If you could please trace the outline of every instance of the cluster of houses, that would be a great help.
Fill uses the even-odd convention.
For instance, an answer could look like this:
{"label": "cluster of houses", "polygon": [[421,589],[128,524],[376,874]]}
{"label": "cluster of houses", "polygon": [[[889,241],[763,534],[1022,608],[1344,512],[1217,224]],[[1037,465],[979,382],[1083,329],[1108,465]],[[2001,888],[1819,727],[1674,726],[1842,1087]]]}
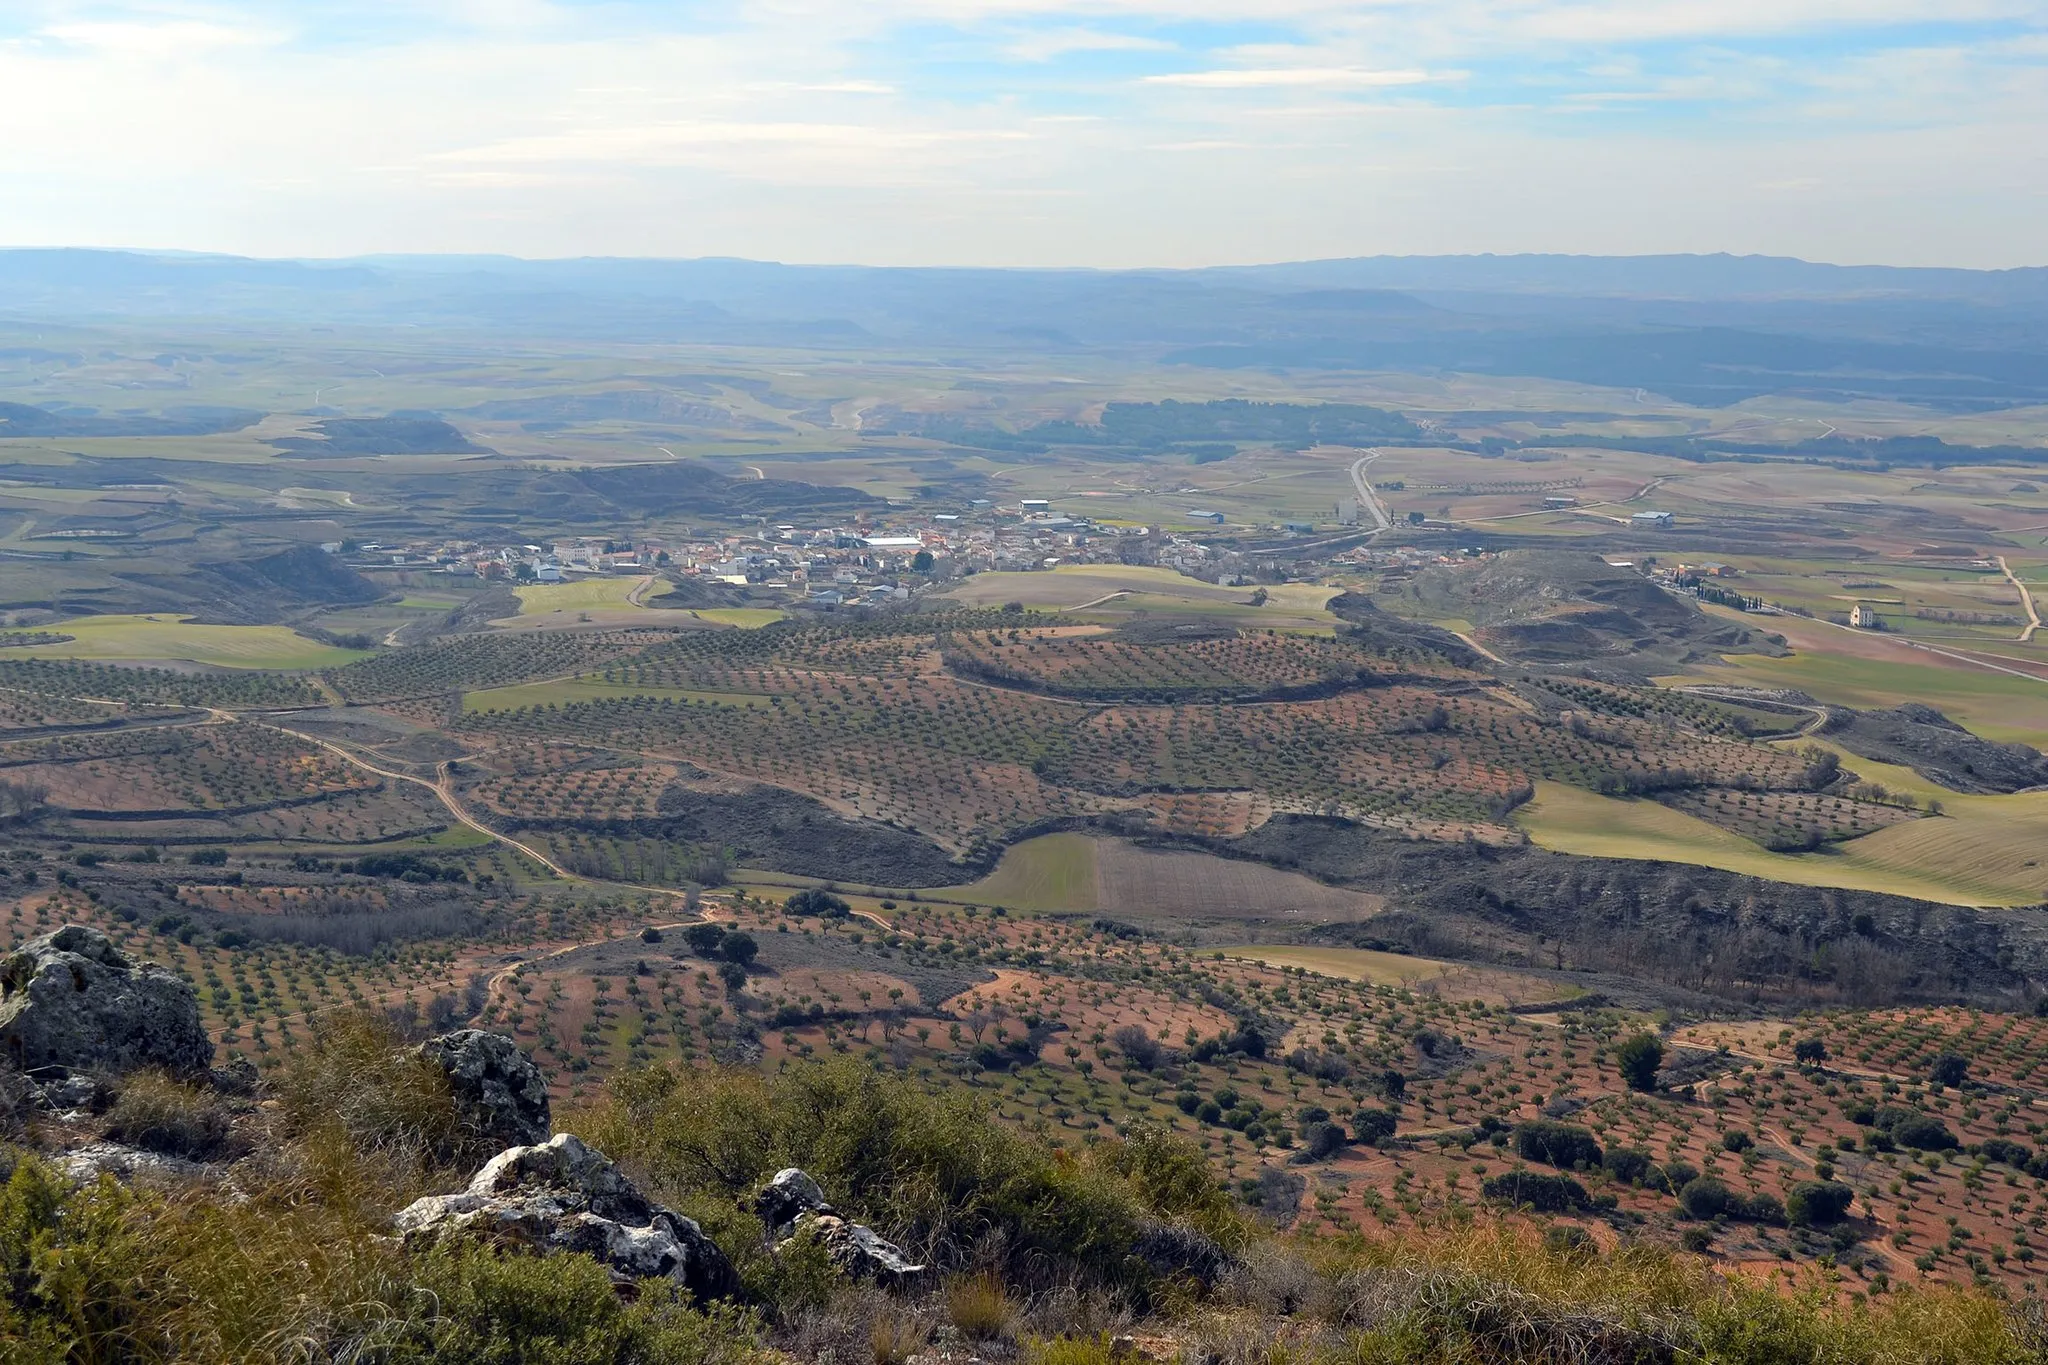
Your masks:
{"label": "cluster of houses", "polygon": [[552,583],[599,575],[667,572],[687,581],[784,590],[818,605],[909,596],[918,587],[979,571],[1043,569],[1066,563],[1112,562],[1140,557],[1148,562],[1199,563],[1209,555],[1205,547],[1153,527],[1115,526],[1057,512],[1045,498],[1004,506],[978,500],[966,511],[874,520],[834,526],[768,525],[739,532],[621,540],[598,536],[559,539],[546,544],[493,545],[453,541],[390,545],[342,542],[321,547],[365,568],[408,568],[442,572],[456,578]]}

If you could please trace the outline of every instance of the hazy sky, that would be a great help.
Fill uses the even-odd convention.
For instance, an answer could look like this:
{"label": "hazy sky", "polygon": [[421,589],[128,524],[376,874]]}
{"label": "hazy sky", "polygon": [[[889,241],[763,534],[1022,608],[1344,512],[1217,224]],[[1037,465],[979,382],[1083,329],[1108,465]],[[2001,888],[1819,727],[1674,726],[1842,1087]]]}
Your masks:
{"label": "hazy sky", "polygon": [[2048,0],[885,0],[574,3],[570,0],[292,0],[94,4],[0,0],[0,243],[146,246],[294,256],[416,251],[705,256],[883,263],[1181,265],[1388,253],[1758,251],[1837,261],[1978,265],[2048,264]]}

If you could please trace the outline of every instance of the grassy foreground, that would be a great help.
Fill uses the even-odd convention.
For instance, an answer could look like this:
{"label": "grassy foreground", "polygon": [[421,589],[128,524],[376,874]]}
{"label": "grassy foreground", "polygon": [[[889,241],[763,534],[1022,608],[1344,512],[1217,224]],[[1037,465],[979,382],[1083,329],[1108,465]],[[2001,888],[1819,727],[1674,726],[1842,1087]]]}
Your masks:
{"label": "grassy foreground", "polygon": [[[1845,1298],[1825,1279],[1796,1297],[1717,1275],[1694,1257],[1626,1243],[1604,1255],[1491,1210],[1407,1238],[1287,1239],[1259,1232],[1217,1183],[1199,1152],[1152,1128],[1065,1148],[992,1124],[978,1095],[846,1061],[794,1066],[774,1078],[748,1071],[622,1073],[600,1105],[563,1123],[622,1161],[653,1195],[698,1218],[740,1269],[742,1302],[699,1305],[656,1285],[622,1299],[593,1261],[569,1254],[540,1259],[479,1247],[412,1254],[384,1235],[391,1212],[423,1191],[454,1189],[482,1155],[466,1148],[438,1072],[405,1059],[368,1020],[337,1020],[276,1082],[277,1105],[225,1116],[223,1098],[148,1076],[129,1077],[109,1126],[192,1153],[234,1139],[259,1143],[227,1200],[212,1183],[75,1184],[28,1148],[0,1148],[0,1362],[531,1362],[535,1365],[715,1365],[829,1359],[896,1365],[950,1333],[982,1356],[1054,1365],[1111,1361],[1113,1337],[1135,1333],[1153,1357],[1249,1365],[1478,1365],[1496,1362],[1654,1361],[1773,1365],[2004,1365],[2045,1359],[2039,1320],[1990,1295],[1952,1289]],[[818,1255],[768,1252],[739,1198],[785,1163],[809,1169],[835,1203],[932,1263],[929,1281],[891,1293],[847,1282]],[[1140,1241],[1223,1254],[1217,1273],[1178,1273],[1136,1253]]]}

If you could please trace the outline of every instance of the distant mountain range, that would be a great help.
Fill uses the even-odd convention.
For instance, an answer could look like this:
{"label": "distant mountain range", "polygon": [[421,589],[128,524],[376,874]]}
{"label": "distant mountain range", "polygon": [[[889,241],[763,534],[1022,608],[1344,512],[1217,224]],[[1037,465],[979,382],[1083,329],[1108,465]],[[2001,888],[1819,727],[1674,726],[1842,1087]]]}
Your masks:
{"label": "distant mountain range", "polygon": [[914,345],[950,352],[1109,353],[1198,366],[1446,371],[1537,376],[1653,391],[1706,405],[1789,391],[1827,398],[1879,397],[1956,410],[2048,403],[2048,267],[1997,271],[1828,265],[1759,256],[1576,256],[1380,257],[1182,271],[997,270],[797,266],[729,259],[528,261],[490,256],[391,256],[324,262],[59,249],[0,251],[0,324],[253,323],[291,331],[309,326],[414,327],[542,338],[844,349]]}

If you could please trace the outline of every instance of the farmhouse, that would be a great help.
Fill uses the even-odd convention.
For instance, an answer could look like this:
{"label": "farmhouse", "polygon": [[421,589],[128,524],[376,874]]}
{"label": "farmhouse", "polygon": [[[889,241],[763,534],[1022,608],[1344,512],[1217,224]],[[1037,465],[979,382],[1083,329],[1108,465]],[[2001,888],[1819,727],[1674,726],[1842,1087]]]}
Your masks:
{"label": "farmhouse", "polygon": [[1220,525],[1224,523],[1225,517],[1223,513],[1216,511],[1201,509],[1192,509],[1186,514],[1191,521],[1203,522]]}
{"label": "farmhouse", "polygon": [[1640,526],[1648,526],[1661,529],[1670,527],[1673,522],[1673,514],[1667,511],[1652,511],[1635,512],[1631,517],[1631,522]]}
{"label": "farmhouse", "polygon": [[1849,614],[1849,624],[1856,629],[1882,630],[1883,620],[1872,606],[1858,602],[1852,608]]}

